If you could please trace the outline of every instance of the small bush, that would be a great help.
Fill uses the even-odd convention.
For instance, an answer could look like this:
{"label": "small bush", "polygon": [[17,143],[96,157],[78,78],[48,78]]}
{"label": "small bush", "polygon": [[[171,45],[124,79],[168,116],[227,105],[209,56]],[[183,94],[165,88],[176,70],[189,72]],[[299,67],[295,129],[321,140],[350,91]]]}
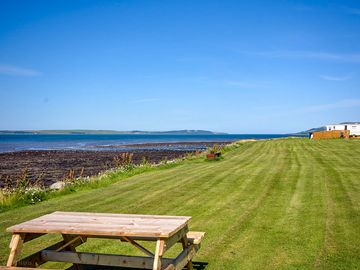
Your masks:
{"label": "small bush", "polygon": [[209,148],[208,151],[209,152],[212,154],[221,153],[222,151],[222,147],[220,145],[216,144],[214,144],[213,147]]}
{"label": "small bush", "polygon": [[45,200],[47,195],[47,190],[35,187],[36,188],[30,188],[24,191],[23,194],[22,193],[20,197],[22,202],[23,201],[26,204],[34,204]]}

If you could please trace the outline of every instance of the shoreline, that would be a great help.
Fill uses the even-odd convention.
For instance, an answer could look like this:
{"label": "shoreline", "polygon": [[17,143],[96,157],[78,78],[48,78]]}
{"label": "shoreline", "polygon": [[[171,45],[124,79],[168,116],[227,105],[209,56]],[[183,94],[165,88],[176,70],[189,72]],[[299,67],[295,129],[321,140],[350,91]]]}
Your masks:
{"label": "shoreline", "polygon": [[102,135],[29,135],[24,136],[20,135],[0,135],[0,153],[6,153],[18,151],[33,150],[130,150],[134,148],[154,149],[161,148],[167,149],[170,148],[185,150],[182,148],[198,149],[198,144],[207,144],[237,141],[247,139],[269,139],[286,137],[289,135],[281,134],[238,134],[216,135],[128,135],[109,135],[104,134]]}
{"label": "shoreline", "polygon": [[155,149],[164,150],[162,149],[169,150],[176,150],[178,149],[190,151],[202,149],[209,147],[211,147],[216,144],[221,145],[228,144],[234,142],[234,140],[230,140],[228,141],[207,141],[199,142],[195,141],[191,142],[164,142],[142,143],[121,144],[117,145],[104,145],[88,146],[85,150],[92,149],[96,150],[109,149],[119,149],[129,151],[140,149],[141,150],[157,150]]}
{"label": "shoreline", "polygon": [[[41,186],[48,186],[58,181],[62,181],[71,175],[73,178],[82,177],[93,176],[105,171],[117,167],[114,158],[123,153],[130,152],[133,156],[132,160],[134,164],[141,164],[145,158],[149,163],[158,163],[165,159],[169,160],[183,157],[190,153],[201,151],[216,144],[222,145],[232,143],[232,141],[224,142],[191,142],[169,143],[156,143],[136,144],[128,145],[126,149],[119,147],[114,148],[110,147],[106,150],[97,149],[71,150],[26,150],[0,153],[0,188],[7,186],[15,187],[16,183],[25,177],[32,183],[37,183]],[[183,146],[190,146],[194,148],[187,148]]]}

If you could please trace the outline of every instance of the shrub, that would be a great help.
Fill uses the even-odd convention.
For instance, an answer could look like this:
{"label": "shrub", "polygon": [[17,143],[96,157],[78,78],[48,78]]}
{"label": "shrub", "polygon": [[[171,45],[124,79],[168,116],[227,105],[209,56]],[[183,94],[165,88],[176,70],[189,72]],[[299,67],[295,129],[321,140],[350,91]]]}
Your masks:
{"label": "shrub", "polygon": [[113,160],[115,167],[119,167],[130,166],[128,165],[133,164],[133,153],[125,152],[114,157]]}
{"label": "shrub", "polygon": [[34,188],[29,188],[24,191],[22,195],[21,193],[21,200],[26,204],[34,204],[42,201],[46,199],[47,191],[47,190],[39,188],[40,187],[32,187]]}
{"label": "shrub", "polygon": [[221,153],[222,151],[222,147],[220,145],[216,144],[214,144],[213,147],[209,148],[208,151],[209,152],[212,154]]}

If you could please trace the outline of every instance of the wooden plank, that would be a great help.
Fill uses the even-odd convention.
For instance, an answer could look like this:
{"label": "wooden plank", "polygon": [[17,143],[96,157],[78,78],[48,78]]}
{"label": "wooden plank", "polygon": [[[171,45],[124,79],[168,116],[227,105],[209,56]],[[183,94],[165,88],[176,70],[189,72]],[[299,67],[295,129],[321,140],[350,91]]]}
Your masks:
{"label": "wooden plank", "polygon": [[191,231],[190,230],[187,234],[187,238],[189,242],[189,243],[196,244],[200,244],[202,240],[205,235],[205,232]]}
{"label": "wooden plank", "polygon": [[181,270],[187,265],[189,261],[191,261],[194,256],[199,249],[201,247],[198,245],[189,245],[188,247],[179,254],[173,262],[167,265],[164,269],[167,270]]}
{"label": "wooden plank", "polygon": [[[78,236],[76,237],[68,235],[64,235],[64,234],[62,235],[65,243],[67,243],[63,245],[63,246],[56,250],[57,252],[63,249],[74,252],[76,252],[76,249],[75,244],[72,244],[76,241],[80,241],[79,240],[83,242],[82,238]],[[78,270],[83,270],[83,269],[82,265],[78,264],[74,264],[75,269]]]}
{"label": "wooden plank", "polygon": [[17,258],[21,251],[23,243],[25,236],[24,234],[13,234],[12,239],[10,243],[10,252],[6,266],[16,266]]}
{"label": "wooden plank", "polygon": [[161,218],[161,216],[156,218],[155,217],[147,218],[135,216],[130,217],[126,216],[116,216],[118,215],[102,217],[97,215],[92,216],[88,215],[83,216],[81,215],[75,217],[74,215],[60,215],[50,214],[25,222],[26,223],[37,222],[42,224],[48,221],[54,221],[66,223],[71,222],[75,220],[80,223],[95,223],[120,224],[118,223],[132,224],[132,223],[153,225],[156,224],[165,225],[169,225],[173,226],[174,225],[181,224],[185,221],[186,222],[191,218]]}
{"label": "wooden plank", "polygon": [[186,234],[188,231],[188,226],[185,226],[175,234],[169,238],[165,239],[165,246],[163,252],[167,251],[169,249],[175,244],[181,240]]}
{"label": "wooden plank", "polygon": [[[186,250],[189,245],[188,240],[186,235],[184,235],[181,240],[182,246],[184,251],[185,250]],[[187,264],[187,269],[189,270],[193,270],[193,267],[191,259],[190,260],[189,259],[187,263],[186,266]]]}
{"label": "wooden plank", "polygon": [[42,251],[45,250],[54,250],[64,244],[63,240],[42,250],[28,256],[22,259],[17,262],[17,266],[24,267],[35,267],[45,263],[46,261],[42,259],[41,254]]}
{"label": "wooden plank", "polygon": [[58,233],[67,234],[90,235],[111,235],[128,236],[161,237],[170,237],[187,225],[191,217],[164,216],[144,215],[107,214],[95,213],[59,212],[55,212],[8,228],[7,231],[14,232],[45,233]]}
{"label": "wooden plank", "polygon": [[31,224],[35,225],[37,224],[39,225],[49,223],[57,223],[64,224],[75,223],[87,224],[122,225],[126,225],[135,226],[133,225],[142,226],[157,226],[172,227],[177,226],[183,224],[187,220],[164,220],[160,219],[156,220],[154,219],[150,220],[136,219],[124,219],[116,218],[112,219],[96,218],[78,218],[65,216],[63,217],[53,217],[49,218],[41,217],[28,221],[21,223],[17,226],[24,224],[31,225]]}
{"label": "wooden plank", "polygon": [[62,222],[50,221],[48,222],[29,222],[18,227],[19,228],[25,227],[29,228],[33,227],[37,228],[38,227],[49,227],[53,226],[56,227],[63,228],[67,226],[76,227],[91,230],[94,228],[101,228],[110,230],[114,228],[119,228],[131,231],[136,230],[152,230],[168,232],[177,229],[176,231],[180,229],[186,225],[180,224],[171,225],[165,224],[148,224],[134,223],[136,222],[130,223],[101,223],[81,223],[76,221],[66,222]]}
{"label": "wooden plank", "polygon": [[28,233],[25,235],[24,242],[25,243],[40,237],[44,235],[43,233],[39,234],[40,233]]}
{"label": "wooden plank", "polygon": [[327,139],[340,138],[344,138],[348,139],[350,136],[350,131],[348,130],[333,130],[329,131],[323,131],[313,132],[312,135],[312,139]]}
{"label": "wooden plank", "polygon": [[[59,250],[59,248],[65,245],[65,242],[64,241],[60,241],[46,248],[28,256],[22,259],[17,262],[17,266],[30,267],[35,267],[43,264],[47,261],[43,259],[41,255],[43,251],[48,250]],[[82,244],[84,242],[80,240],[78,240],[72,243],[74,246],[78,246]]]}
{"label": "wooden plank", "polygon": [[[200,244],[205,234],[205,232],[199,232],[189,231],[187,234],[188,239],[189,243],[194,244]],[[112,239],[123,240],[123,236],[109,235],[87,235],[87,238],[95,238],[108,239]],[[127,238],[128,238],[135,241],[155,241],[159,238],[157,237],[145,237],[131,236],[127,236]],[[179,243],[180,241],[182,239],[179,239]]]}
{"label": "wooden plank", "polygon": [[178,222],[182,222],[191,218],[189,217],[182,217],[156,216],[130,215],[118,215],[114,214],[110,215],[102,216],[97,213],[92,213],[93,215],[84,215],[78,214],[80,215],[58,214],[50,214],[40,217],[44,220],[59,220],[68,219],[70,220],[76,217],[76,219],[86,221],[91,220],[95,221],[100,220],[106,220],[111,221],[115,220],[119,221],[123,220],[127,221],[150,222],[155,222],[160,220],[162,224],[163,223],[169,223],[169,224]]}
{"label": "wooden plank", "polygon": [[19,233],[31,232],[34,233],[62,234],[68,234],[88,236],[87,235],[97,236],[137,236],[146,238],[147,237],[159,238],[160,237],[166,238],[173,235],[155,228],[151,228],[135,229],[130,230],[126,228],[120,227],[107,227],[109,228],[96,227],[89,229],[90,228],[67,226],[42,226],[34,227],[24,226],[16,230]]}
{"label": "wooden plank", "polygon": [[152,257],[154,257],[154,254],[150,251],[138,243],[131,239],[125,236],[126,237],[122,237],[123,240],[131,244],[139,249],[149,256]]}
{"label": "wooden plank", "polygon": [[65,224],[63,223],[57,223],[54,222],[50,223],[45,223],[37,224],[39,223],[30,224],[32,223],[22,225],[20,229],[23,228],[30,229],[34,228],[37,231],[42,228],[48,231],[54,229],[65,229],[66,226],[73,228],[85,230],[90,231],[96,230],[97,228],[100,230],[106,230],[110,231],[115,229],[116,230],[128,230],[130,233],[134,231],[144,231],[149,230],[159,232],[165,231],[170,229],[170,227],[155,225],[140,226],[136,225],[111,224],[85,224],[74,222],[70,222]]}
{"label": "wooden plank", "polygon": [[[87,230],[92,230],[98,228],[108,230],[119,229],[131,231],[139,231],[143,230],[145,231],[149,230],[162,231],[169,231],[176,227],[168,225],[160,224],[138,224],[134,223],[130,224],[111,224],[91,223],[87,224],[71,221],[73,222],[68,222],[64,224],[64,222],[50,222],[34,223],[28,222],[20,227],[26,227],[31,229],[32,227],[37,228],[46,228],[50,229],[51,227],[64,228],[65,226],[69,226],[75,228],[81,228]],[[180,225],[175,225],[178,226],[185,227]]]}
{"label": "wooden plank", "polygon": [[142,219],[108,218],[99,218],[81,217],[77,218],[66,216],[62,217],[61,216],[41,217],[23,223],[30,225],[31,224],[38,225],[50,223],[58,223],[62,224],[64,223],[68,224],[70,223],[91,224],[114,225],[124,225],[135,226],[133,225],[142,226],[154,226],[171,227],[178,226],[187,221],[185,220],[179,220],[149,219]]}
{"label": "wooden plank", "polygon": [[164,253],[164,244],[165,246],[164,240],[159,239],[156,243],[156,249],[154,258],[153,263],[153,270],[161,270],[161,267],[162,261],[161,261],[163,253]]}
{"label": "wooden plank", "polygon": [[64,239],[66,239],[66,241],[63,245],[56,249],[56,251],[60,251],[63,250],[68,247],[71,246],[71,248],[75,248],[75,243],[80,241],[81,243],[85,243],[86,241],[86,237],[81,236],[73,237],[72,239],[63,235]]}
{"label": "wooden plank", "polygon": [[[202,240],[205,235],[205,232],[199,232],[189,231],[187,234],[187,236],[189,243],[194,244],[200,244]],[[136,241],[155,241],[159,238],[157,237],[144,237],[132,236],[128,236],[128,238],[129,238]],[[95,236],[88,236],[88,238],[96,238],[115,239],[120,239],[121,241],[122,237],[120,236],[104,236],[99,235]],[[180,241],[182,239],[179,239],[179,243]]]}
{"label": "wooden plank", "polygon": [[83,212],[70,212],[56,211],[51,214],[56,215],[64,215],[80,217],[81,216],[89,216],[94,217],[92,216],[105,217],[125,217],[132,218],[157,219],[186,219],[190,220],[192,218],[189,216],[178,216],[158,215],[154,215],[134,214],[128,214],[108,213],[103,213]]}
{"label": "wooden plank", "polygon": [[[52,251],[43,251],[42,256],[45,260],[49,261],[60,262],[64,262],[80,264],[85,264],[107,266],[113,266],[134,268],[147,269],[152,269],[153,265],[154,259],[150,257],[134,256],[129,256],[109,254],[98,254],[82,252],[76,252],[64,251],[60,252]],[[166,265],[173,263],[173,259],[164,258],[163,261]]]}

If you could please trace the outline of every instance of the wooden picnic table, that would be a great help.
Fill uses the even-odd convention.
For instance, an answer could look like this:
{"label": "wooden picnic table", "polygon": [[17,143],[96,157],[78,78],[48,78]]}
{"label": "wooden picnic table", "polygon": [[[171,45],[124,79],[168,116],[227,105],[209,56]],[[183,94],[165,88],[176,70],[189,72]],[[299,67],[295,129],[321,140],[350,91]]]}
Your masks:
{"label": "wooden picnic table", "polygon": [[[200,243],[205,233],[199,232],[189,232],[188,225],[191,217],[187,216],[134,215],[126,214],[92,213],[76,212],[55,212],[9,227],[7,231],[13,233],[7,267],[26,267],[34,268],[48,261],[73,263],[73,269],[84,269],[83,265],[111,266],[144,269],[152,269],[156,270],[163,269],[181,269],[187,265],[187,269],[192,269],[192,259],[200,247]],[[86,242],[88,238],[98,238],[117,239],[131,244],[148,256],[134,256],[76,252],[76,247]],[[18,260],[23,244],[46,234],[61,234],[63,240],[22,259]],[[182,243],[182,252],[175,258],[163,258],[164,253],[178,242]],[[155,253],[140,244],[139,240],[156,242]]]}

